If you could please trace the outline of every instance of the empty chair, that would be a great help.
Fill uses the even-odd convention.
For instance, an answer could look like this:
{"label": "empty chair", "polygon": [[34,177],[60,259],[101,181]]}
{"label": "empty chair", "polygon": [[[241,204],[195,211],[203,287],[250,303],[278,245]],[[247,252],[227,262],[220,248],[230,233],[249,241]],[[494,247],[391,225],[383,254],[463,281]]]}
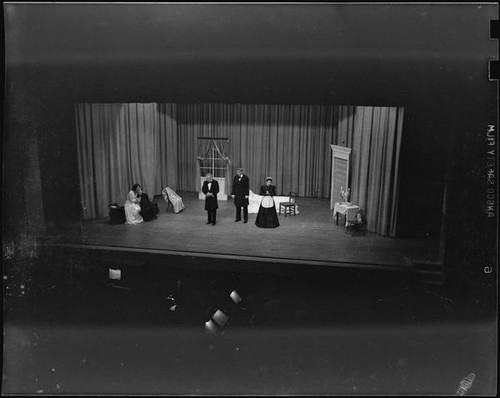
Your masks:
{"label": "empty chair", "polygon": [[290,214],[296,215],[297,206],[296,193],[292,191],[289,194],[289,198],[288,202],[280,202],[279,205],[279,214],[281,215],[282,211],[286,218],[287,214],[288,214],[292,215]]}
{"label": "empty chair", "polygon": [[362,210],[358,210],[353,218],[347,220],[346,227],[346,233],[351,233],[352,236],[357,235],[366,235],[367,228],[366,217]]}
{"label": "empty chair", "polygon": [[173,212],[173,206],[170,200],[167,192],[165,187],[165,189],[162,190],[162,195],[167,205],[166,211],[168,212],[171,208]]}
{"label": "empty chair", "polygon": [[175,212],[173,213],[178,213],[184,209],[185,207],[183,203],[182,198],[170,188],[168,187],[167,187],[162,190],[162,194],[167,204],[167,209],[166,211],[168,212],[170,207],[173,211]]}

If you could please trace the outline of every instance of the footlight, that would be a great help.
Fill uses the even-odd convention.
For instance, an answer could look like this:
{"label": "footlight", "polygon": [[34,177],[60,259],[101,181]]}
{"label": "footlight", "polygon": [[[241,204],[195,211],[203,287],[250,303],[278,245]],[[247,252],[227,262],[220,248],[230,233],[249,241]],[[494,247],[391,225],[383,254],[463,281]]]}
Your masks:
{"label": "footlight", "polygon": [[230,295],[231,299],[237,304],[242,301],[242,299],[238,293],[237,294],[236,290],[233,290]]}
{"label": "footlight", "polygon": [[221,327],[225,325],[228,320],[228,316],[223,312],[221,310],[217,310],[213,316],[212,317],[213,320]]}
{"label": "footlight", "polygon": [[210,333],[213,334],[215,334],[217,331],[217,327],[215,323],[211,320],[210,320],[205,323],[205,330]]}
{"label": "footlight", "polygon": [[109,268],[109,279],[116,280],[120,280],[121,278],[121,270],[119,269],[115,269]]}
{"label": "footlight", "polygon": [[233,290],[230,295],[230,296],[234,303],[238,305],[239,304],[240,309],[244,311],[246,310],[246,306],[244,302],[243,304],[243,300],[242,297],[235,291],[237,290]]}

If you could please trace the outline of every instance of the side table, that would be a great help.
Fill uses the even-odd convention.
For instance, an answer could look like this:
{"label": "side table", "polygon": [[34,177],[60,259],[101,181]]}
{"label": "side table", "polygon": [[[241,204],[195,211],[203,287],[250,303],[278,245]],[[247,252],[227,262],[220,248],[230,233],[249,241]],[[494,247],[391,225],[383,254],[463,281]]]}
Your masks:
{"label": "side table", "polygon": [[336,221],[337,226],[338,224],[338,215],[341,214],[345,216],[345,225],[347,225],[347,220],[351,219],[359,210],[359,206],[349,202],[337,202],[339,203],[335,203],[334,208],[333,216]]}

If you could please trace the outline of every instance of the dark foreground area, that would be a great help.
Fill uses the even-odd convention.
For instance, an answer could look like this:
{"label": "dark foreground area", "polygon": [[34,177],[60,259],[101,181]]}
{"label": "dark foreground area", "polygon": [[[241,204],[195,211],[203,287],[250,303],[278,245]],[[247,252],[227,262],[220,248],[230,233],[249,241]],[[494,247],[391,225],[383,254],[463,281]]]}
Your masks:
{"label": "dark foreground area", "polygon": [[[378,270],[302,267],[278,268],[259,264],[259,272],[251,272],[252,264],[233,262],[234,272],[217,270],[213,265],[219,260],[172,257],[141,261],[128,255],[93,255],[85,253],[50,252],[31,265],[30,272],[8,272],[17,268],[7,262],[4,273],[4,339],[3,394],[186,394],[190,395],[235,394],[329,394],[455,394],[461,385],[468,395],[496,395],[496,320],[490,319],[465,291],[426,287],[412,273]],[[121,279],[109,279],[109,268],[121,270]],[[461,381],[473,373],[473,383]]]}

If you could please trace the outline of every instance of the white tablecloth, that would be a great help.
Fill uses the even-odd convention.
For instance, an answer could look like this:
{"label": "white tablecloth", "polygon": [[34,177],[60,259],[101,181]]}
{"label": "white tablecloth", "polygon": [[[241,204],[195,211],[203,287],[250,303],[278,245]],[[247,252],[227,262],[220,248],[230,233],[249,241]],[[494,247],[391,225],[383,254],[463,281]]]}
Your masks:
{"label": "white tablecloth", "polygon": [[[250,190],[248,212],[251,213],[258,213],[261,201],[263,197],[263,196],[255,194],[254,192]],[[274,196],[273,198],[275,203],[276,211],[279,212],[279,203],[284,202],[288,202],[289,200],[289,196]],[[296,211],[297,215],[299,213],[298,204],[296,206]]]}
{"label": "white tablecloth", "polygon": [[333,217],[334,221],[337,213],[342,215],[346,215],[346,226],[347,224],[347,220],[348,220],[352,219],[360,208],[358,206],[351,203],[341,202],[337,202],[339,203],[335,203],[334,208]]}

